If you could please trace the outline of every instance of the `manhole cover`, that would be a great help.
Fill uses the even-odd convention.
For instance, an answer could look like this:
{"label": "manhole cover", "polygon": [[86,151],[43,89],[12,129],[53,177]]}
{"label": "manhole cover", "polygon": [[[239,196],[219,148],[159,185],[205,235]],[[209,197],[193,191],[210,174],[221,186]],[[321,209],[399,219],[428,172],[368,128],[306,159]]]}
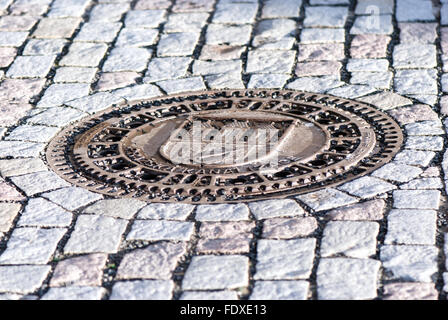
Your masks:
{"label": "manhole cover", "polygon": [[364,103],[323,95],[284,90],[220,90],[161,97],[114,107],[67,128],[51,141],[47,151],[47,158],[53,170],[66,180],[84,188],[111,196],[130,197],[146,201],[208,203],[247,201],[298,194],[341,183],[368,173],[389,161],[400,148],[403,138],[398,124],[387,115]]}

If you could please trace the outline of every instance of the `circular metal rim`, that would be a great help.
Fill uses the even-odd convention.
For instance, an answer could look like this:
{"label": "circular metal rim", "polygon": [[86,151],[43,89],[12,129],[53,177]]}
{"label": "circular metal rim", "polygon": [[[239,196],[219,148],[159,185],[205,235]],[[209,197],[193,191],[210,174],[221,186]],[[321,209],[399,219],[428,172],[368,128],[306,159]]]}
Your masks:
{"label": "circular metal rim", "polygon": [[[150,202],[176,202],[200,204],[210,204],[247,202],[286,197],[312,192],[324,188],[338,185],[366,175],[390,161],[400,149],[403,143],[403,133],[397,122],[387,114],[364,102],[346,99],[324,94],[311,93],[293,90],[257,89],[228,89],[224,90],[215,90],[192,92],[154,97],[150,99],[131,101],[115,105],[93,115],[86,117],[62,130],[48,145],[46,155],[47,160],[52,170],[67,181],[73,184],[89,190],[95,192],[114,197],[133,198]],[[75,144],[72,132],[101,117],[111,112],[122,111],[142,103],[160,100],[168,100],[180,97],[197,96],[215,93],[225,93],[231,96],[235,94],[290,94],[301,100],[295,102],[303,104],[333,105],[336,110],[347,112],[368,122],[371,127],[375,126],[383,127],[386,123],[390,128],[386,130],[395,132],[394,141],[388,141],[388,152],[382,155],[381,159],[377,157],[364,162],[362,165],[365,171],[361,173],[354,173],[349,170],[337,175],[334,179],[326,179],[307,186],[299,186],[285,190],[277,191],[271,190],[254,195],[230,199],[217,198],[211,201],[202,196],[197,202],[190,197],[182,200],[172,197],[168,199],[160,198],[145,199],[141,197],[137,197],[123,189],[105,185],[100,182],[88,179],[74,171],[67,161],[65,153],[67,145]]]}

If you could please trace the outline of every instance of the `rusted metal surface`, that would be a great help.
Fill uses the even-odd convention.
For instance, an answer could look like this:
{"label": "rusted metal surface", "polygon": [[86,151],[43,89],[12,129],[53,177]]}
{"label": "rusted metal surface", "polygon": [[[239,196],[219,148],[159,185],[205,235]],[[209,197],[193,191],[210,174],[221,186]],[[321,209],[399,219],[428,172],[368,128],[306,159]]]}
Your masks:
{"label": "rusted metal surface", "polygon": [[402,144],[403,140],[401,129],[391,117],[364,103],[325,95],[285,90],[216,90],[161,97],[114,107],[67,128],[52,140],[47,150],[47,160],[54,171],[71,183],[109,196],[130,197],[147,201],[166,202],[215,203],[246,201],[291,196],[342,183],[370,172],[391,160]]}

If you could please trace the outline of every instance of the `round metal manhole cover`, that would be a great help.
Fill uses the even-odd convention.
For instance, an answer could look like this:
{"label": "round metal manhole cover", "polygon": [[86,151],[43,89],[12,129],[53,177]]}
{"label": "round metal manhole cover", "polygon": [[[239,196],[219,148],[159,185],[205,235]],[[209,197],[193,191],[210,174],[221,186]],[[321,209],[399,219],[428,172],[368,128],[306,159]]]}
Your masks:
{"label": "round metal manhole cover", "polygon": [[291,196],[342,183],[370,172],[389,161],[399,149],[403,141],[401,129],[391,117],[364,103],[325,95],[285,90],[216,90],[168,96],[116,106],[67,128],[52,140],[47,150],[47,159],[52,169],[69,182],[96,192],[112,196],[129,197],[148,201],[165,202],[217,203],[245,201]]}

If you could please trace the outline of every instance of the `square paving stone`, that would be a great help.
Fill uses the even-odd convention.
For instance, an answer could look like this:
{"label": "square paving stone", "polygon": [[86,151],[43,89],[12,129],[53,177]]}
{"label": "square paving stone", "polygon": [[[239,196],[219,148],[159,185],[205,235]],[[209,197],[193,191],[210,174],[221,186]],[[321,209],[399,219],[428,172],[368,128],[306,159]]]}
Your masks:
{"label": "square paving stone", "polygon": [[356,259],[335,258],[331,259],[322,259],[319,264],[317,271],[317,289],[318,299],[323,300],[357,300],[374,299],[377,295],[377,285],[379,269],[381,265],[379,261],[367,259]]}
{"label": "square paving stone", "polygon": [[196,60],[193,65],[193,74],[198,75],[204,75],[235,72],[240,74],[242,71],[242,61],[240,60],[213,61],[208,61]]}
{"label": "square paving stone", "polygon": [[371,7],[375,7],[375,9],[374,14],[381,15],[389,14],[393,14],[394,12],[394,0],[358,0],[355,11],[355,14],[359,15],[366,14],[372,14],[372,12]]}
{"label": "square paving stone", "polygon": [[184,291],[181,296],[179,300],[238,300],[237,292],[233,291]]}
{"label": "square paving stone", "polygon": [[423,178],[419,179],[415,179],[404,185],[400,186],[401,189],[411,189],[415,190],[422,189],[443,189],[443,183],[441,179],[439,178]]}
{"label": "square paving stone", "polygon": [[130,252],[125,255],[119,266],[117,274],[117,279],[163,279],[168,280],[172,278],[172,274],[182,256],[186,253],[186,247],[185,243],[178,243],[160,242],[142,249],[137,249]]}
{"label": "square paving stone", "polygon": [[46,278],[52,267],[45,265],[23,265],[21,266],[0,266],[0,292],[9,292],[20,293],[24,294],[31,293],[38,289]]}
{"label": "square paving stone", "polygon": [[384,294],[383,300],[438,300],[438,293],[434,286],[434,284],[430,283],[393,283],[383,286]]}
{"label": "square paving stone", "polygon": [[298,17],[300,13],[300,9],[302,4],[302,0],[286,0],[279,2],[276,0],[268,0],[263,4],[262,14],[262,18],[268,18],[291,17]]}
{"label": "square paving stone", "polygon": [[75,228],[64,248],[64,253],[68,254],[71,253],[113,253],[117,252],[121,239],[121,237],[126,228],[128,221],[120,219],[116,219],[111,217],[92,215],[80,215],[76,222]]}
{"label": "square paving stone", "polygon": [[4,158],[7,157],[38,157],[44,148],[44,144],[40,143],[29,142],[15,141],[0,141],[0,157]]}
{"label": "square paving stone", "polygon": [[348,14],[348,7],[331,7],[321,6],[319,7],[307,7],[305,11],[305,18],[303,24],[307,27],[344,27]]}
{"label": "square paving stone", "polygon": [[432,68],[436,67],[437,63],[436,45],[429,45],[417,44],[413,44],[402,44],[394,46],[393,58],[394,62],[393,63],[395,68]]}
{"label": "square paving stone", "polygon": [[49,171],[44,171],[13,177],[11,178],[12,182],[19,188],[24,191],[27,196],[31,196],[35,194],[58,188],[65,187],[71,185],[54,173]]}
{"label": "square paving stone", "polygon": [[400,30],[400,43],[411,43],[413,44],[418,43],[424,43],[422,44],[430,43],[434,43],[437,37],[437,23],[428,23],[402,22],[397,24]]}
{"label": "square paving stone", "polygon": [[158,31],[157,29],[130,28],[123,28],[120,33],[115,44],[118,47],[140,47],[153,45],[157,39]]}
{"label": "square paving stone", "polygon": [[114,72],[112,73],[102,73],[97,83],[96,90],[101,91],[106,91],[115,89],[128,86],[128,85],[135,84],[135,80],[141,76],[136,72]]}
{"label": "square paving stone", "polygon": [[8,241],[6,250],[0,255],[0,264],[43,264],[47,263],[53,254],[59,241],[68,229],[62,229],[22,228],[18,228],[13,231],[10,239]]}
{"label": "square paving stone", "polygon": [[244,45],[248,43],[251,37],[252,27],[251,25],[233,26],[229,26],[218,24],[209,24],[207,28],[206,37],[206,43],[212,45],[224,44],[231,45]]}
{"label": "square paving stone", "polygon": [[313,77],[303,77],[296,80],[287,84],[286,88],[314,92],[323,93],[333,88],[342,86],[345,83],[339,80],[339,75],[329,75],[331,76]]}
{"label": "square paving stone", "polygon": [[250,221],[240,221],[236,222],[202,222],[200,228],[199,234],[200,238],[205,239],[219,239],[240,238],[245,239],[252,238],[252,231],[255,226],[255,223]]}
{"label": "square paving stone", "polygon": [[263,238],[276,239],[289,239],[308,236],[315,231],[318,227],[317,220],[313,217],[304,217],[302,218],[280,218],[268,219],[264,221],[263,226]]}
{"label": "square paving stone", "polygon": [[425,167],[429,165],[432,160],[435,156],[435,152],[429,151],[406,150],[403,150],[403,151],[397,154],[394,160],[395,162],[402,163],[409,165],[420,165]]}
{"label": "square paving stone", "polygon": [[122,23],[116,23],[100,22],[98,23],[94,22],[90,22],[84,24],[74,40],[74,41],[91,42],[112,42],[116,36],[122,26]]}
{"label": "square paving stone", "polygon": [[399,94],[437,94],[437,74],[436,70],[430,69],[425,70],[397,70],[395,78],[395,88]]}
{"label": "square paving stone", "polygon": [[112,292],[109,300],[167,300],[171,299],[174,286],[173,282],[168,280],[142,280],[138,281],[130,281],[116,282],[112,288]]}
{"label": "square paving stone", "polygon": [[387,48],[391,38],[385,35],[365,34],[361,34],[359,35],[355,35],[351,43],[350,50],[350,54],[352,58],[385,58],[387,55]]}
{"label": "square paving stone", "polygon": [[391,87],[393,76],[393,72],[353,72],[350,79],[350,83],[355,84],[361,84],[380,89],[388,89]]}
{"label": "square paving stone", "polygon": [[397,21],[435,21],[435,16],[434,16],[432,4],[430,0],[397,0],[396,9],[396,15]]}
{"label": "square paving stone", "polygon": [[100,254],[93,254],[80,256],[72,258],[68,258],[58,262],[51,279],[50,284],[51,287],[76,286],[80,287],[83,286],[101,286],[102,282],[103,269],[107,260],[107,255],[99,253]]}
{"label": "square paving stone", "polygon": [[136,220],[133,224],[130,232],[127,237],[127,240],[178,240],[185,241],[189,240],[194,230],[194,224],[190,222],[167,221],[159,220]]}
{"label": "square paving stone", "polygon": [[296,239],[292,240],[258,240],[256,272],[254,276],[255,280],[305,279],[309,277],[313,265],[314,253],[316,243],[316,239]]}
{"label": "square paving stone", "polygon": [[124,93],[120,96],[119,94],[113,94],[105,92],[99,92],[92,95],[85,96],[68,102],[67,101],[66,105],[80,110],[91,114],[105,109],[110,107],[114,105],[118,105],[123,102],[127,98]]}
{"label": "square paving stone", "polygon": [[254,22],[258,7],[258,3],[236,3],[226,2],[217,4],[215,13],[213,17],[213,23],[241,24]]}
{"label": "square paving stone", "polygon": [[54,82],[71,83],[75,83],[79,82],[84,83],[90,83],[94,80],[97,70],[96,68],[90,68],[68,67],[59,67],[56,72],[56,74],[54,78]]}
{"label": "square paving stone", "polygon": [[23,52],[24,55],[37,55],[48,56],[55,55],[59,54],[62,50],[66,43],[65,39],[30,39],[24,49]]}
{"label": "square paving stone", "polygon": [[96,67],[103,58],[106,53],[108,46],[102,43],[74,43],[70,46],[68,54],[65,55],[60,62],[60,66],[68,66],[91,67]]}
{"label": "square paving stone", "polygon": [[18,226],[37,227],[66,227],[70,225],[72,220],[72,214],[55,204],[43,198],[30,198],[25,208],[23,213],[22,213],[18,222]]}
{"label": "square paving stone", "polygon": [[290,77],[289,75],[279,74],[252,74],[251,77],[247,87],[250,88],[282,88],[286,82]]}
{"label": "square paving stone", "polygon": [[375,200],[367,201],[365,202],[347,206],[334,209],[330,211],[326,214],[326,217],[331,220],[354,221],[369,221],[382,220],[384,216],[384,213],[386,205],[385,201],[381,199],[377,199]]}
{"label": "square paving stone", "polygon": [[363,198],[370,198],[380,194],[388,192],[397,188],[396,186],[385,181],[377,178],[365,176],[344,184],[337,188],[341,190],[353,195]]}
{"label": "square paving stone", "polygon": [[393,33],[393,27],[391,15],[371,15],[367,16],[357,16],[353,25],[350,30],[350,34],[356,35],[363,34],[369,34],[388,35]]}
{"label": "square paving stone", "polygon": [[387,230],[385,241],[386,244],[433,245],[435,244],[437,221],[437,212],[433,210],[398,210],[394,209],[389,212],[387,220],[388,221]]}
{"label": "square paving stone", "polygon": [[197,254],[240,254],[249,253],[250,247],[251,238],[246,238],[238,237],[240,238],[216,239],[200,239],[197,244],[196,249]]}
{"label": "square paving stone", "polygon": [[305,212],[302,207],[300,207],[296,201],[289,199],[278,199],[274,200],[266,200],[262,201],[252,202],[248,204],[250,209],[252,213],[257,219],[261,219],[277,217],[296,216],[301,216],[305,214]]}
{"label": "square paving stone", "polygon": [[118,47],[118,48],[113,49],[103,66],[103,71],[108,72],[131,71],[141,71],[145,69],[150,58],[151,54],[151,50],[143,48],[128,48],[130,47],[122,48]]}
{"label": "square paving stone", "polygon": [[37,38],[69,38],[74,32],[82,20],[79,18],[71,17],[67,17],[62,19],[54,18],[44,18],[40,20],[36,30],[34,31],[33,36]]}
{"label": "square paving stone", "polygon": [[13,47],[20,47],[25,41],[28,35],[28,32],[14,32],[0,31],[0,46]]}
{"label": "square paving stone", "polygon": [[95,201],[102,199],[103,197],[102,195],[94,193],[82,188],[78,187],[69,187],[65,188],[62,188],[48,193],[44,193],[42,196],[59,205],[68,210],[72,211],[84,206]]}
{"label": "square paving stone", "polygon": [[89,0],[78,0],[74,1],[62,0],[57,0],[52,3],[51,9],[48,13],[48,16],[53,17],[81,17],[85,11],[87,7],[90,2]]}
{"label": "square paving stone", "polygon": [[359,200],[343,192],[330,188],[329,188],[303,195],[297,196],[297,200],[298,199],[316,211],[321,211],[331,209],[338,207],[355,203]]}
{"label": "square paving stone", "polygon": [[133,10],[135,11],[130,11],[126,14],[125,23],[126,27],[157,28],[161,23],[165,21],[166,10]]}
{"label": "square paving stone", "polygon": [[21,125],[14,129],[9,135],[6,139],[7,140],[31,141],[32,142],[49,142],[53,137],[60,130],[59,128],[43,126],[39,126]]}
{"label": "square paving stone", "polygon": [[245,51],[245,47],[241,46],[229,45],[211,45],[205,44],[202,48],[200,59],[205,60],[228,60],[238,59],[242,56],[240,55]]}
{"label": "square paving stone", "polygon": [[150,61],[144,80],[148,82],[178,78],[186,75],[187,69],[191,61],[191,59],[187,57],[167,57],[165,58],[155,58]]}
{"label": "square paving stone", "polygon": [[387,180],[399,182],[407,182],[419,176],[423,172],[420,168],[402,164],[392,162],[385,165],[372,173],[372,176]]}
{"label": "square paving stone", "polygon": [[170,15],[167,22],[164,26],[164,32],[170,33],[171,32],[201,32],[202,28],[206,22],[210,14],[206,13],[197,12],[195,13],[175,13]]}
{"label": "square paving stone", "polygon": [[30,77],[28,78],[38,77],[42,78],[46,76],[50,70],[52,66],[56,56],[18,56],[15,60],[11,67],[8,69],[7,76],[13,78],[23,78]]}
{"label": "square paving stone", "polygon": [[88,115],[88,114],[72,108],[60,107],[52,107],[54,108],[49,108],[42,112],[30,118],[28,118],[27,122],[32,124],[36,124],[47,125],[52,126],[63,127],[72,122],[80,119]]}
{"label": "square paving stone", "polygon": [[101,21],[108,22],[115,22],[121,20],[123,14],[130,9],[130,5],[127,3],[108,3],[106,4],[99,4],[95,5],[93,9],[90,12],[89,21],[93,22],[93,21],[97,22]]}
{"label": "square paving stone", "polygon": [[172,8],[173,12],[203,12],[213,11],[214,1],[204,0],[178,0]]}
{"label": "square paving stone", "polygon": [[298,61],[332,61],[341,60],[345,58],[344,49],[344,45],[341,43],[323,43],[319,44],[300,44],[299,46]]}
{"label": "square paving stone", "polygon": [[345,42],[345,33],[344,29],[340,28],[335,29],[317,28],[307,28],[302,30],[301,35],[301,43],[324,43],[341,42]]}
{"label": "square paving stone", "polygon": [[339,254],[344,254],[345,256],[357,258],[367,258],[376,253],[376,240],[379,230],[379,224],[375,222],[347,221],[332,221],[327,224],[324,230],[321,246],[321,254],[323,257],[327,257]]}
{"label": "square paving stone", "polygon": [[30,30],[37,21],[37,17],[27,16],[16,16],[12,15],[10,16],[2,16],[0,19],[0,30],[5,31],[26,31]]}
{"label": "square paving stone", "polygon": [[411,136],[406,140],[405,147],[408,149],[419,150],[438,151],[442,151],[443,149],[444,141],[442,137],[422,136]]}
{"label": "square paving stone", "polygon": [[398,279],[403,281],[422,282],[432,282],[434,274],[438,271],[437,262],[438,249],[433,246],[400,246],[386,245],[381,248],[380,257],[385,271],[389,278],[394,279]]}
{"label": "square paving stone", "polygon": [[245,287],[248,285],[249,261],[247,257],[234,255],[236,256],[194,256],[186,272],[182,282],[182,289],[185,290],[230,289]]}
{"label": "square paving stone", "polygon": [[440,191],[434,190],[395,190],[393,193],[393,204],[394,208],[405,209],[438,209],[440,202]]}
{"label": "square paving stone", "polygon": [[146,205],[146,202],[141,201],[132,199],[109,199],[105,200],[101,200],[88,207],[84,209],[84,213],[98,214],[115,217],[115,218],[130,219],[142,208]]}
{"label": "square paving stone", "polygon": [[99,287],[66,287],[62,288],[51,288],[42,296],[41,300],[69,300],[73,301],[80,300],[100,300],[104,297],[107,292],[105,288]]}
{"label": "square paving stone", "polygon": [[71,100],[85,96],[89,94],[90,86],[89,84],[82,84],[75,83],[71,84],[53,84],[46,90],[44,95],[38,103],[38,107],[42,107],[45,108],[58,106],[62,104]]}
{"label": "square paving stone", "polygon": [[251,295],[249,300],[306,300],[308,296],[309,287],[309,283],[306,281],[256,281]]}
{"label": "square paving stone", "polygon": [[141,209],[138,214],[138,219],[152,219],[156,220],[160,219],[173,220],[186,220],[189,215],[191,214],[195,207],[194,205],[177,203],[152,203]]}
{"label": "square paving stone", "polygon": [[247,65],[246,72],[251,73],[291,73],[295,57],[295,53],[292,51],[276,51],[257,50],[249,52]]}
{"label": "square paving stone", "polygon": [[180,33],[163,34],[160,39],[159,43],[157,47],[157,56],[187,56],[192,54],[197,43],[199,39],[199,33],[185,32]]}
{"label": "square paving stone", "polygon": [[0,203],[0,232],[8,232],[15,218],[21,209],[21,205],[20,204],[12,203]]}
{"label": "square paving stone", "polygon": [[244,204],[219,204],[215,205],[200,205],[197,207],[195,219],[199,221],[229,221],[248,220],[249,216],[249,211],[248,207]]}

